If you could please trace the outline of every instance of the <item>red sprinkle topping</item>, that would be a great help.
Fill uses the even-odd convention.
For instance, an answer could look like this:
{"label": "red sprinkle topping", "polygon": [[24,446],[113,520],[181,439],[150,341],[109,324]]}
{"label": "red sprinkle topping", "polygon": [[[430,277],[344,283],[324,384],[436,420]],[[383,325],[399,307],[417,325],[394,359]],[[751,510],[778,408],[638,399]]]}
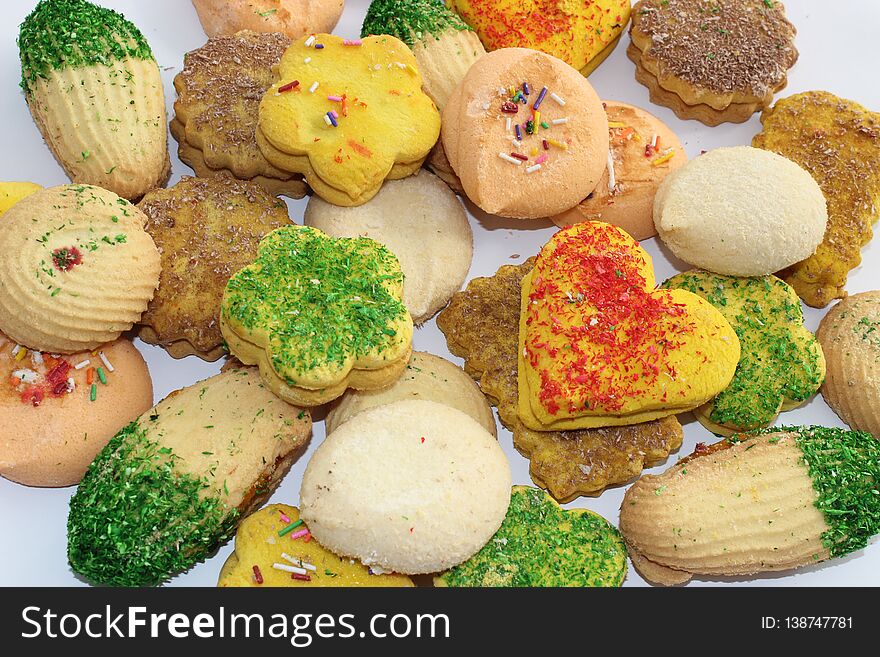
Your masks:
{"label": "red sprinkle topping", "polygon": [[501,106],[501,112],[511,114],[516,114],[518,111],[518,104],[510,101],[504,101]]}
{"label": "red sprinkle topping", "polygon": [[257,584],[263,584],[264,580],[258,565],[253,565],[252,569],[254,575],[254,579]]}
{"label": "red sprinkle topping", "polygon": [[44,398],[44,392],[39,386],[29,385],[21,395],[22,402],[31,404],[35,407],[38,407]]}
{"label": "red sprinkle topping", "polygon": [[522,154],[514,152],[511,152],[510,155],[515,158],[522,161],[527,161],[528,157]]}
{"label": "red sprinkle topping", "polygon": [[285,84],[278,88],[278,93],[283,93],[291,91],[295,89],[299,86],[300,82],[298,80],[294,80],[289,83]]}
{"label": "red sprinkle topping", "polygon": [[53,265],[59,270],[63,272],[70,271],[74,266],[82,263],[82,253],[76,246],[64,247],[56,249],[52,252]]}
{"label": "red sprinkle topping", "polygon": [[295,580],[307,581],[311,581],[311,577],[309,575],[305,575],[297,573],[291,573],[291,578]]}

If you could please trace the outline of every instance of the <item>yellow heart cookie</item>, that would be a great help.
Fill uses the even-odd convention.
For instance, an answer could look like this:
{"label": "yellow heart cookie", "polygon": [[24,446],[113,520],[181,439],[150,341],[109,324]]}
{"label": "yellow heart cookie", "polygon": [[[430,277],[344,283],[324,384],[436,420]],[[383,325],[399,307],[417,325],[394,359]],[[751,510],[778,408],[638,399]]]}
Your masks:
{"label": "yellow heart cookie", "polygon": [[401,178],[416,172],[439,136],[440,116],[433,102],[422,90],[422,80],[414,55],[402,41],[387,35],[348,41],[334,35],[320,34],[301,39],[287,49],[279,65],[279,79],[265,94],[260,104],[257,143],[270,163],[285,171],[301,173],[315,192],[331,203],[347,206],[362,204],[374,196],[385,179]]}
{"label": "yellow heart cookie", "polygon": [[518,353],[519,417],[527,427],[537,430],[560,430],[630,424],[656,419],[697,408],[727,387],[733,377],[740,354],[739,338],[721,313],[705,300],[685,290],[656,290],[652,262],[648,253],[622,229],[602,222],[586,222],[558,231],[542,249],[530,274],[523,279]]}

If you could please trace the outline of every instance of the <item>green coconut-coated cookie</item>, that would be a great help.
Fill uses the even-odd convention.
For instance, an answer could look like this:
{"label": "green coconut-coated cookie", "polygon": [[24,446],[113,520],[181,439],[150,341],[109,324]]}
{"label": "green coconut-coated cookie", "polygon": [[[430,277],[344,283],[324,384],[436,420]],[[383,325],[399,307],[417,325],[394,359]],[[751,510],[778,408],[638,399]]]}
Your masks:
{"label": "green coconut-coated cookie", "polygon": [[396,37],[412,47],[415,42],[431,37],[436,38],[446,30],[473,30],[458,15],[447,8],[442,0],[373,0],[367,12],[361,31],[361,36],[388,34]]}

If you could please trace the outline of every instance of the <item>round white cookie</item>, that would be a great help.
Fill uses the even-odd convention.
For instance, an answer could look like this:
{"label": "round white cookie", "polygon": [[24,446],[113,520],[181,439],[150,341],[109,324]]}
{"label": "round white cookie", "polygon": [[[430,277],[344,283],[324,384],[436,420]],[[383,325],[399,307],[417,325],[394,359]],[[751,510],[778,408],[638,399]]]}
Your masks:
{"label": "round white cookie", "polygon": [[365,204],[354,207],[341,207],[328,203],[315,194],[311,197],[304,215],[304,225],[315,227],[333,237],[351,237],[366,236],[386,245],[398,258],[405,276],[404,289],[404,302],[416,325],[424,322],[446,305],[453,294],[460,289],[469,270],[473,252],[473,236],[463,205],[444,182],[423,169],[419,174],[398,180],[387,180],[375,197]]}
{"label": "round white cookie", "polygon": [[318,542],[337,554],[354,558],[377,569],[405,574],[435,573],[456,565],[471,557],[494,535],[504,519],[510,499],[511,473],[507,459],[495,438],[464,412],[427,400],[405,400],[366,410],[338,427],[316,450],[304,473],[300,494],[301,516]]}

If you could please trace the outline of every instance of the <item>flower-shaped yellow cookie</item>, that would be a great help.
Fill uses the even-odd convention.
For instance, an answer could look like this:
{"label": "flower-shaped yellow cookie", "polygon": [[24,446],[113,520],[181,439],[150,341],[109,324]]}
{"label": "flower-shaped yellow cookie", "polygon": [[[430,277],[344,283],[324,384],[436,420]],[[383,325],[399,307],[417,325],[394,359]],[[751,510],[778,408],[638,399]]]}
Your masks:
{"label": "flower-shaped yellow cookie", "polygon": [[416,172],[439,136],[440,116],[432,101],[422,90],[422,78],[412,53],[402,41],[387,35],[351,40],[320,33],[293,42],[279,63],[279,79],[265,94],[260,104],[257,142],[265,157],[279,169],[302,174],[314,191],[331,203],[347,206],[362,204],[374,196],[384,180],[401,178]]}
{"label": "flower-shaped yellow cookie", "polygon": [[382,245],[368,238],[332,238],[312,227],[291,226],[275,229],[261,241],[256,261],[235,273],[227,283],[221,304],[220,329],[231,353],[246,364],[258,365],[264,381],[275,394],[294,405],[313,406],[339,397],[348,387],[359,389],[381,388],[395,380],[405,368],[411,352],[413,322],[402,301],[403,275],[397,258]]}

